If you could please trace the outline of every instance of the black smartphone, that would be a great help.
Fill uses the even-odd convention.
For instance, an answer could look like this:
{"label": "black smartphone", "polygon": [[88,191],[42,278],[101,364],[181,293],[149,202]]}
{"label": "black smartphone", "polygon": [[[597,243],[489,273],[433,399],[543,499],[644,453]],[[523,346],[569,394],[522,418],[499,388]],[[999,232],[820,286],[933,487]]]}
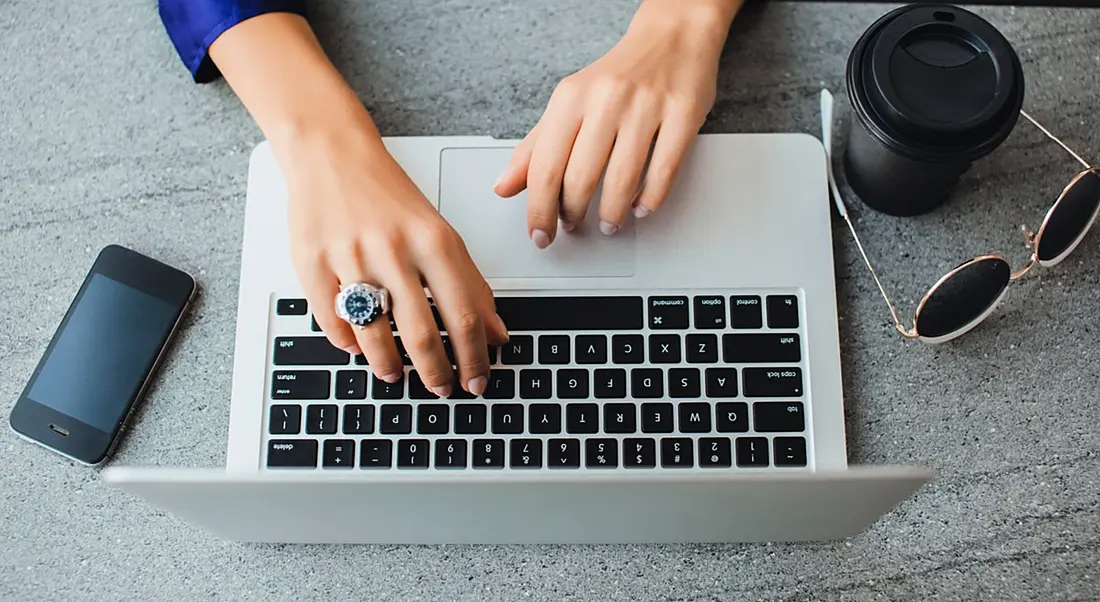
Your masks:
{"label": "black smartphone", "polygon": [[93,466],[101,464],[112,452],[126,423],[143,394],[196,291],[196,282],[190,275],[130,249],[112,244],[101,250],[12,411],[9,424],[17,434],[80,463]]}

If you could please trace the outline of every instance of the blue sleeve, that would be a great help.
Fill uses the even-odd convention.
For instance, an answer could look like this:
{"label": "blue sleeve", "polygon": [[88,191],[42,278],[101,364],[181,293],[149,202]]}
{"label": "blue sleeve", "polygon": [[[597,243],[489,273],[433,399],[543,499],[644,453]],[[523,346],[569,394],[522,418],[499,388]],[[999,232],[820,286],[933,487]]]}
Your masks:
{"label": "blue sleeve", "polygon": [[159,0],[158,5],[161,19],[178,54],[196,82],[205,83],[218,78],[220,74],[208,55],[209,46],[223,33],[240,22],[262,14],[274,12],[289,12],[305,16],[305,0]]}

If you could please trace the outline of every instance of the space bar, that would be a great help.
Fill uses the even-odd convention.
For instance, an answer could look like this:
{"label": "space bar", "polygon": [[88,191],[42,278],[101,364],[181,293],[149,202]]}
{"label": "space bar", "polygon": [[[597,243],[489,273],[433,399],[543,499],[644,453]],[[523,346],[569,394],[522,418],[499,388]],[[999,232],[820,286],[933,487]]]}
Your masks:
{"label": "space bar", "polygon": [[495,297],[497,311],[510,332],[520,331],[613,330],[641,330],[644,324],[644,304],[641,296],[550,296],[546,297]]}

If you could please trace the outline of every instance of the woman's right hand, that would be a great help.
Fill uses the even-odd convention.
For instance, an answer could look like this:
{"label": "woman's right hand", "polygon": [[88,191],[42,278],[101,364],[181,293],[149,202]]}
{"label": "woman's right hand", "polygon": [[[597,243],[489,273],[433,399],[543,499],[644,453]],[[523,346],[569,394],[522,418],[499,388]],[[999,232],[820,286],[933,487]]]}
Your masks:
{"label": "woman's right hand", "polygon": [[[402,378],[403,365],[388,320],[382,317],[363,329],[354,328],[335,314],[334,299],[342,286],[360,281],[389,289],[392,315],[402,343],[425,386],[439,397],[451,396],[454,384],[479,397],[486,391],[489,373],[488,345],[502,345],[507,339],[507,329],[496,312],[492,291],[471,258],[460,236],[441,216],[387,151],[364,110],[359,125],[344,121],[333,127],[307,130],[277,151],[288,184],[291,252],[295,268],[317,322],[333,345],[354,354],[362,350],[375,376],[392,383]],[[457,382],[424,288],[429,288],[453,348]]]}

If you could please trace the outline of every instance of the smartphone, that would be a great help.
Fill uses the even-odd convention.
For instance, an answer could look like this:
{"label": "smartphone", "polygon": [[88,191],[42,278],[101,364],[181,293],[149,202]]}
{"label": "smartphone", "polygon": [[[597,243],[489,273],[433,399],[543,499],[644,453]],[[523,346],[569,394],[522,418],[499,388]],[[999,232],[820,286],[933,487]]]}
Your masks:
{"label": "smartphone", "polygon": [[129,418],[143,394],[196,291],[196,282],[191,275],[122,246],[112,245],[101,250],[14,407],[9,420],[11,428],[23,438],[46,447],[70,459],[89,466],[99,465],[111,454]]}

